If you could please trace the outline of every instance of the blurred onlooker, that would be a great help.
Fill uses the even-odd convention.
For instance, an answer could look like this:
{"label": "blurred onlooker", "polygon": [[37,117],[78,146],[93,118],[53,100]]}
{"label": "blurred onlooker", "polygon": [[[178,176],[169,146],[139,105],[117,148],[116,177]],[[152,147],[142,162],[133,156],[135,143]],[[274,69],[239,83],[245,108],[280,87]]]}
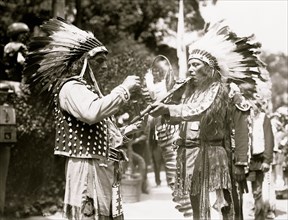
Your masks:
{"label": "blurred onlooker", "polygon": [[27,53],[27,49],[26,44],[29,37],[30,28],[24,23],[20,22],[15,22],[9,26],[7,30],[7,34],[10,38],[10,42],[4,46],[3,60],[5,69],[5,75],[0,77],[3,80],[15,81],[20,82],[22,81],[22,73],[24,66],[25,61],[25,57]]}
{"label": "blurred onlooker", "polygon": [[260,220],[265,219],[268,210],[267,209],[264,204],[263,197],[263,186],[264,176],[269,170],[273,159],[274,137],[272,129],[271,122],[266,113],[256,109],[252,113],[252,131],[251,152],[251,156],[249,166],[249,171],[247,179],[249,181],[251,181],[252,190],[254,201],[254,214],[255,220]]}
{"label": "blurred onlooker", "polygon": [[284,105],[280,107],[273,113],[272,117],[272,121],[275,129],[275,141],[278,148],[278,151],[276,155],[275,175],[276,175],[275,185],[278,196],[276,197],[282,197],[283,192],[288,191],[288,105]]}
{"label": "blurred onlooker", "polygon": [[[163,120],[161,116],[154,118],[152,116],[148,116],[148,127],[149,132],[148,137],[148,144],[150,148],[153,165],[155,176],[155,181],[157,186],[161,185],[160,170],[164,167],[166,175],[166,179],[167,185],[172,189],[175,183],[176,173],[176,151],[173,143],[176,139],[177,129],[175,125],[169,125]],[[171,71],[171,66],[167,66],[167,62],[159,61],[157,65],[156,71],[149,70],[145,76],[146,87],[142,91],[145,96],[147,103],[151,104],[157,100],[161,100],[168,92],[173,86],[177,82],[174,80],[174,76]],[[155,61],[157,57],[153,60]]]}

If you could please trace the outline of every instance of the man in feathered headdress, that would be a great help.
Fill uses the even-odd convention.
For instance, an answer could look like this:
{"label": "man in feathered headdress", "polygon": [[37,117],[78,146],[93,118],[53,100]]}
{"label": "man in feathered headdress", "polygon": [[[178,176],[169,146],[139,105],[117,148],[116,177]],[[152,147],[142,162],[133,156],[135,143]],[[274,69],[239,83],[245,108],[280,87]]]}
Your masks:
{"label": "man in feathered headdress", "polygon": [[135,124],[122,131],[114,124],[113,116],[123,104],[129,101],[131,91],[141,86],[139,77],[131,75],[126,78],[123,83],[112,90],[110,94],[103,96],[95,79],[107,69],[106,56],[108,52],[105,46],[90,32],[83,31],[59,18],[50,20],[42,25],[42,29],[48,36],[34,38],[29,46],[29,51],[26,67],[24,71],[26,82],[29,86],[32,94],[38,95],[49,104],[53,106],[56,124],[55,154],[67,157],[66,168],[66,185],[64,203],[64,214],[69,219],[96,219],[115,220],[123,219],[122,202],[119,187],[120,178],[119,169],[120,161],[126,159],[125,154],[119,148],[122,144],[126,133],[136,128]]}
{"label": "man in feathered headdress", "polygon": [[248,163],[248,155],[249,133],[247,118],[249,114],[250,106],[248,100],[254,88],[246,94],[241,94],[238,85],[244,82],[255,85],[254,77],[260,77],[256,67],[264,65],[256,56],[260,44],[250,44],[251,37],[240,38],[220,21],[207,30],[203,36],[189,47],[188,69],[191,79],[184,89],[180,100],[173,100],[172,104],[155,103],[151,115],[155,117],[161,115],[171,123],[179,123],[180,127],[179,136],[176,142],[177,148],[177,176],[173,194],[176,201],[180,198],[189,195],[193,212],[193,219],[209,219],[213,218],[228,219],[242,219],[241,191],[245,190],[246,185],[244,168]]}

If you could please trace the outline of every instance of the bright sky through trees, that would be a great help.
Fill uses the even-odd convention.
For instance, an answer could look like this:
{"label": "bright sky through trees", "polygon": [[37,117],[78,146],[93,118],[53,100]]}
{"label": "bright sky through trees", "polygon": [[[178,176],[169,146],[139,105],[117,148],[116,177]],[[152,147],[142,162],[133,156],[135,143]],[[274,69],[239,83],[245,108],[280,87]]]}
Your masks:
{"label": "bright sky through trees", "polygon": [[270,52],[283,52],[288,55],[288,49],[287,45],[288,37],[288,0],[218,0],[216,6],[212,6],[209,4],[201,10],[203,16],[206,21],[216,21],[225,18],[228,24],[231,25],[232,29],[240,35],[249,35],[254,33],[258,41],[262,43],[262,48]]}

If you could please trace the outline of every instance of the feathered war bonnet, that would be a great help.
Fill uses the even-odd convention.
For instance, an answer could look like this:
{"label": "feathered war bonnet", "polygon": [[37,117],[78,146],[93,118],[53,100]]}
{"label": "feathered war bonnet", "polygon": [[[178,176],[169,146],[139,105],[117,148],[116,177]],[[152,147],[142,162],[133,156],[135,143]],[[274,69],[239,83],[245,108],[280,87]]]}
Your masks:
{"label": "feathered war bonnet", "polygon": [[86,52],[87,56],[84,60],[81,75],[85,72],[87,65],[87,57],[93,57],[97,53],[101,52],[108,53],[108,51],[98,39],[90,32],[84,31],[60,18],[53,18],[44,23],[41,27],[41,30],[47,34],[46,36],[34,37],[29,45],[29,52],[26,61],[26,65],[24,71],[24,76],[32,94],[40,95],[41,100],[45,98],[45,103],[49,105],[52,104],[55,93],[56,94],[57,90],[63,79],[71,77],[76,75],[80,75],[80,73],[71,72],[69,69],[73,63],[78,61]]}
{"label": "feathered war bonnet", "polygon": [[[224,24],[223,20],[211,26],[207,25],[203,32],[203,36],[189,46],[189,59],[198,59],[209,65],[213,70],[219,73],[222,82],[229,85],[240,90],[245,98],[249,100],[255,100],[255,95],[257,92],[257,86],[260,82],[264,82],[268,79],[263,78],[261,69],[264,70],[266,65],[259,59],[260,50],[261,44],[257,42],[252,43],[253,35],[246,37],[238,37],[236,33],[232,32],[228,26]],[[247,89],[241,90],[240,86],[245,84],[250,86],[246,86]]]}

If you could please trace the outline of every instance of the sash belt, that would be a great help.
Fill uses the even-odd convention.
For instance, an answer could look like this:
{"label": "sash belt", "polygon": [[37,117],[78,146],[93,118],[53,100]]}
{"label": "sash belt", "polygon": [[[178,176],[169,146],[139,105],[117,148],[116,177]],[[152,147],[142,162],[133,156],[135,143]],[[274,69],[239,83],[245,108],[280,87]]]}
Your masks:
{"label": "sash belt", "polygon": [[[186,143],[182,140],[178,140],[176,141],[176,145],[178,145],[180,147],[191,149],[193,148],[200,147],[200,141],[198,140],[193,140],[188,142],[190,143]],[[207,144],[210,146],[222,146],[223,144],[223,140],[212,140],[214,141],[209,141]]]}

